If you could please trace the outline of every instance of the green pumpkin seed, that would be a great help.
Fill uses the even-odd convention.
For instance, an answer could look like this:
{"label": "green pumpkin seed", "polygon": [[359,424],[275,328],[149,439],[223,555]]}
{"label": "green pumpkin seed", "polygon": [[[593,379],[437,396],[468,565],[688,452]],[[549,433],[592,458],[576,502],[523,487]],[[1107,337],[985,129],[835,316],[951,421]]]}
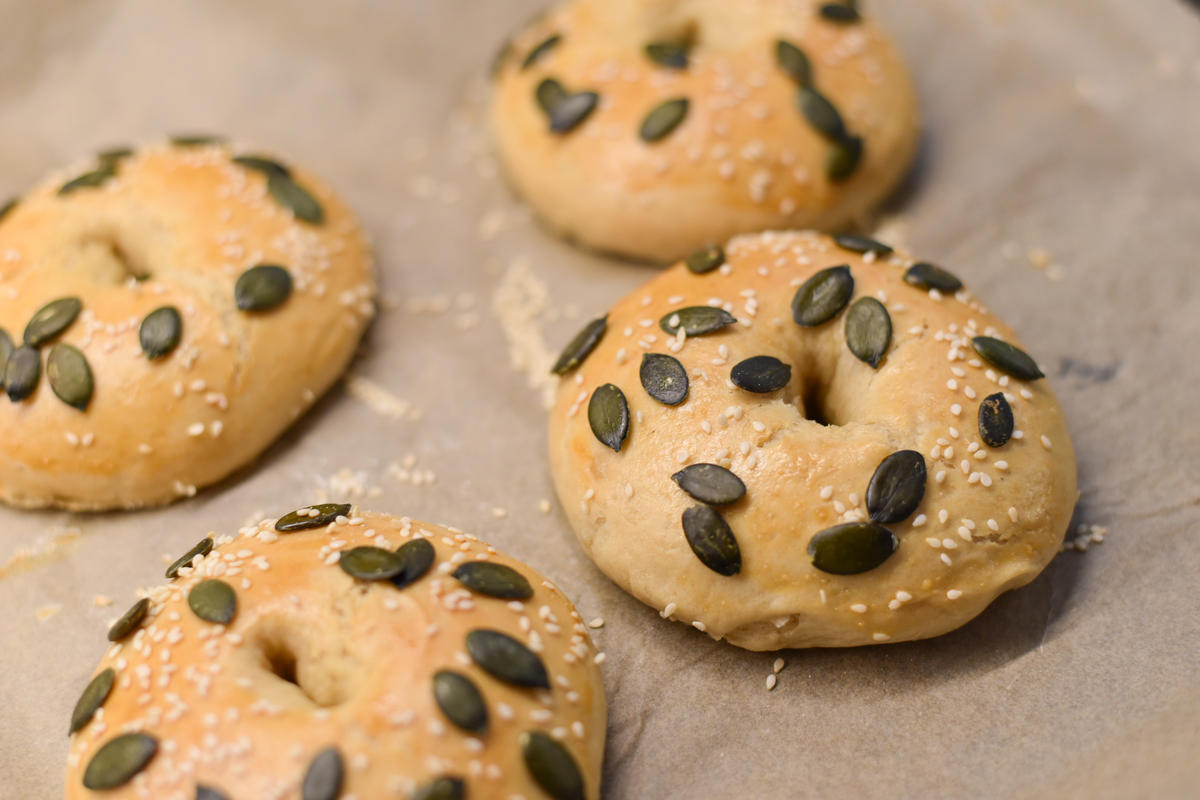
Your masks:
{"label": "green pumpkin seed", "polygon": [[107,633],[107,639],[111,642],[119,642],[137,630],[147,615],[151,601],[147,598],[142,598],[132,606],[112,625]]}
{"label": "green pumpkin seed", "polygon": [[562,36],[559,34],[553,34],[534,47],[526,56],[521,65],[522,70],[528,69],[536,63],[545,55],[562,41]]}
{"label": "green pumpkin seed", "polygon": [[464,800],[466,788],[463,780],[456,777],[442,776],[419,787],[413,795],[413,800]]}
{"label": "green pumpkin seed", "polygon": [[844,182],[851,177],[859,165],[863,154],[863,141],[859,136],[847,135],[833,143],[827,158],[826,169],[826,175],[831,182],[838,183]]}
{"label": "green pumpkin seed", "polygon": [[733,472],[716,464],[698,463],[689,466],[671,476],[672,480],[685,492],[698,501],[711,505],[726,505],[740,500],[746,493],[745,484]]}
{"label": "green pumpkin seed", "polygon": [[801,87],[812,87],[812,69],[810,60],[802,49],[787,40],[777,40],[776,45],[776,59],[779,67]]}
{"label": "green pumpkin seed", "polygon": [[303,780],[301,790],[301,800],[337,800],[342,790],[344,778],[344,769],[341,754],[337,748],[331,746],[318,753],[310,763]]}
{"label": "green pumpkin seed", "polygon": [[36,349],[28,345],[23,345],[13,350],[5,366],[4,383],[7,394],[11,401],[16,402],[23,400],[33,393],[36,388],[41,376],[41,366],[40,355]]}
{"label": "green pumpkin seed", "polygon": [[832,237],[836,244],[843,249],[862,254],[873,253],[879,256],[885,256],[894,252],[892,247],[869,237],[847,234],[840,234]]}
{"label": "green pumpkin seed", "polygon": [[549,675],[539,656],[516,639],[499,631],[487,629],[475,629],[468,633],[466,640],[467,651],[477,665],[498,680],[520,687],[550,689]]}
{"label": "green pumpkin seed", "polygon": [[925,262],[918,262],[912,266],[905,272],[904,279],[909,284],[919,288],[930,289],[936,289],[940,292],[952,294],[963,288],[962,281],[949,272],[935,265]]}
{"label": "green pumpkin seed", "polygon": [[863,297],[852,304],[846,316],[845,333],[847,344],[852,353],[860,360],[877,369],[882,361],[891,341],[892,335],[892,326],[889,313],[881,302],[872,297]]}
{"label": "green pumpkin seed", "polygon": [[506,599],[527,599],[533,595],[533,590],[527,579],[515,570],[505,565],[487,561],[473,561],[464,563],[455,569],[452,575],[469,589],[477,593],[492,597]]}
{"label": "green pumpkin seed", "polygon": [[4,387],[4,374],[6,370],[7,364],[14,350],[14,344],[11,337],[6,330],[0,327],[0,388]]}
{"label": "green pumpkin seed", "polygon": [[325,220],[323,208],[313,195],[288,175],[283,173],[273,171],[268,173],[267,188],[269,193],[278,204],[292,212],[297,219],[317,226]]}
{"label": "green pumpkin seed", "polygon": [[233,157],[232,162],[245,168],[253,170],[268,175],[280,175],[286,178],[291,178],[290,169],[276,160],[262,156],[250,154]]}
{"label": "green pumpkin seed", "polygon": [[588,323],[568,344],[561,353],[551,370],[553,374],[564,375],[579,366],[598,344],[606,332],[607,326],[607,314]]}
{"label": "green pumpkin seed", "polygon": [[450,721],[459,728],[478,735],[484,734],[488,727],[488,711],[483,697],[476,685],[466,676],[450,670],[441,670],[433,676],[433,693],[438,706]]}
{"label": "green pumpkin seed", "polygon": [[25,344],[37,347],[57,337],[73,323],[81,311],[82,304],[78,297],[63,297],[50,302],[38,309],[31,318],[24,331],[23,337]]}
{"label": "green pumpkin seed", "polygon": [[685,259],[685,263],[688,270],[695,274],[706,274],[726,263],[726,256],[722,246],[713,244],[702,248],[694,252]]}
{"label": "green pumpkin seed", "polygon": [[650,60],[659,65],[671,69],[682,70],[687,68],[689,64],[689,47],[687,43],[671,42],[653,42],[645,46],[645,53]]}
{"label": "green pumpkin seed", "polygon": [[859,13],[852,5],[840,3],[830,2],[822,5],[819,10],[820,16],[828,21],[840,24],[846,24],[858,22],[861,18]]}
{"label": "green pumpkin seed", "polygon": [[784,388],[791,380],[791,366],[771,356],[761,355],[742,360],[732,368],[730,378],[734,385],[744,390],[756,393],[771,393]]}
{"label": "green pumpkin seed", "polygon": [[432,544],[424,539],[414,539],[398,548],[396,553],[403,565],[401,571],[390,580],[397,589],[402,589],[415,582],[425,575],[432,566],[436,558],[436,551]]}
{"label": "green pumpkin seed", "polygon": [[556,108],[569,94],[559,81],[553,78],[546,78],[539,83],[535,90],[535,98],[539,106],[546,114],[551,115]]}
{"label": "green pumpkin seed", "polygon": [[1016,378],[1028,381],[1044,378],[1044,374],[1033,359],[1022,350],[1007,342],[993,337],[982,336],[974,338],[972,344],[977,353],[991,365]]}
{"label": "green pumpkin seed", "polygon": [[630,423],[630,414],[625,396],[619,388],[610,383],[602,385],[593,392],[588,407],[588,418],[591,429],[598,440],[618,453],[629,433]]}
{"label": "green pumpkin seed", "polygon": [[642,386],[649,395],[659,402],[669,406],[679,405],[686,399],[689,389],[689,381],[686,370],[678,360],[669,355],[654,353],[645,353],[640,368],[640,378]]}
{"label": "green pumpkin seed", "polygon": [[981,438],[988,447],[999,448],[1010,440],[1015,425],[1013,413],[1010,405],[1002,392],[989,395],[981,402],[978,412],[978,425]]}
{"label": "green pumpkin seed", "polygon": [[172,145],[179,147],[199,147],[223,143],[223,138],[214,135],[202,134],[184,134],[171,136],[169,140]]}
{"label": "green pumpkin seed", "polygon": [[206,579],[196,584],[190,591],[187,598],[189,607],[199,618],[215,624],[228,625],[234,618],[237,608],[237,598],[234,589],[227,583],[218,579]]}
{"label": "green pumpkin seed", "polygon": [[227,796],[215,789],[197,783],[196,790],[195,800],[229,800]]}
{"label": "green pumpkin seed", "polygon": [[829,99],[812,87],[801,87],[798,94],[798,103],[801,112],[811,126],[824,136],[831,140],[836,141],[843,139],[846,135],[845,123],[837,109]]}
{"label": "green pumpkin seed", "polygon": [[692,306],[675,310],[663,316],[659,324],[663,331],[674,336],[682,328],[688,336],[700,336],[718,331],[738,321],[733,315],[721,308],[709,306]]}
{"label": "green pumpkin seed", "polygon": [[92,718],[97,709],[103,705],[112,689],[115,679],[115,671],[110,667],[95,675],[88,684],[74,706],[71,716],[69,733],[75,733],[84,727]]}
{"label": "green pumpkin seed", "polygon": [[0,205],[0,222],[10,213],[14,210],[19,203],[19,198],[13,198]]}
{"label": "green pumpkin seed", "polygon": [[121,161],[132,156],[134,152],[131,148],[125,147],[115,147],[99,152],[97,157],[101,167],[114,168]]}
{"label": "green pumpkin seed", "polygon": [[693,552],[706,567],[723,576],[733,576],[741,570],[741,558],[740,549],[732,531],[722,516],[708,505],[697,505],[686,510],[681,518],[686,539]]}
{"label": "green pumpkin seed", "polygon": [[872,570],[886,561],[900,545],[897,537],[889,530],[874,522],[855,522],[838,525],[819,532],[811,540],[807,549],[814,566],[818,569],[831,574],[844,575],[858,574]]}
{"label": "green pumpkin seed", "polygon": [[584,779],[575,760],[565,746],[541,731],[529,731],[521,734],[520,744],[525,765],[531,777],[552,800],[586,800]]}
{"label": "green pumpkin seed", "polygon": [[925,492],[927,473],[923,456],[914,450],[902,450],[891,454],[881,461],[868,484],[865,500],[869,517],[873,522],[887,524],[899,522],[911,515],[921,503]]}
{"label": "green pumpkin seed", "polygon": [[67,195],[80,189],[99,187],[116,176],[115,164],[107,164],[82,174],[62,185],[58,191],[59,196]]}
{"label": "green pumpkin seed", "polygon": [[842,265],[823,269],[812,276],[800,286],[793,299],[792,306],[793,318],[798,325],[805,327],[814,327],[825,323],[832,319],[845,307],[853,293],[854,283],[849,266]]}
{"label": "green pumpkin seed", "polygon": [[157,753],[158,743],[154,737],[144,733],[127,733],[118,736],[105,743],[95,754],[86,767],[82,781],[84,787],[94,791],[114,789],[127,783],[143,769]]}
{"label": "green pumpkin seed", "polygon": [[53,345],[47,357],[46,368],[47,379],[55,395],[65,403],[81,411],[86,410],[94,392],[94,381],[90,367],[84,355],[76,348],[68,344],[60,342]]}
{"label": "green pumpkin seed", "polygon": [[550,112],[550,130],[557,134],[564,134],[573,130],[585,120],[595,109],[599,101],[599,95],[591,90],[564,96]]}
{"label": "green pumpkin seed", "polygon": [[640,138],[646,142],[655,142],[664,138],[677,128],[686,118],[690,104],[688,98],[675,98],[664,102],[653,109],[644,119],[639,131]]}
{"label": "green pumpkin seed", "polygon": [[212,537],[205,537],[182,556],[173,562],[167,569],[165,575],[168,579],[172,579],[176,578],[182,568],[191,566],[194,559],[198,556],[206,556],[212,551],[214,544]]}
{"label": "green pumpkin seed", "polygon": [[156,360],[170,354],[180,343],[182,331],[182,319],[178,309],[166,305],[150,312],[142,321],[139,327],[139,342],[144,353],[149,360]]}
{"label": "green pumpkin seed", "polygon": [[326,503],[309,506],[287,513],[277,520],[274,527],[276,531],[285,532],[293,532],[308,529],[322,527],[350,514],[352,508],[350,504],[340,504]]}
{"label": "green pumpkin seed", "polygon": [[244,271],[236,282],[234,291],[236,307],[243,311],[259,312],[274,309],[286,301],[292,292],[293,284],[290,274],[284,267],[268,264],[261,264]]}
{"label": "green pumpkin seed", "polygon": [[404,563],[396,552],[376,547],[360,546],[342,552],[339,557],[339,566],[347,574],[356,579],[367,581],[378,581],[391,579],[403,571]]}

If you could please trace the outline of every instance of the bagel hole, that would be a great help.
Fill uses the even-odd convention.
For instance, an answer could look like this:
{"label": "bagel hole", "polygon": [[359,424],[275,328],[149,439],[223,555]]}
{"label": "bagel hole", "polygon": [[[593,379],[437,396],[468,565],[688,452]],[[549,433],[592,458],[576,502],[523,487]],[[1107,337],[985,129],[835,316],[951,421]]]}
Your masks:
{"label": "bagel hole", "polygon": [[[329,670],[306,661],[302,655],[303,649],[291,640],[295,630],[289,625],[271,625],[262,629],[257,637],[257,644],[260,654],[262,668],[277,679],[292,686],[317,707],[328,708],[342,704],[348,697],[345,690],[346,682]],[[303,636],[296,630],[295,635]]]}
{"label": "bagel hole", "polygon": [[83,238],[79,248],[79,268],[103,283],[118,285],[123,285],[131,278],[139,282],[144,281],[152,277],[149,267],[137,254],[135,249],[124,245],[119,238],[111,234],[98,234]]}
{"label": "bagel hole", "polygon": [[805,386],[803,395],[801,399],[805,418],[824,426],[835,426],[843,424],[833,408],[828,405],[829,387],[821,382],[814,382]]}

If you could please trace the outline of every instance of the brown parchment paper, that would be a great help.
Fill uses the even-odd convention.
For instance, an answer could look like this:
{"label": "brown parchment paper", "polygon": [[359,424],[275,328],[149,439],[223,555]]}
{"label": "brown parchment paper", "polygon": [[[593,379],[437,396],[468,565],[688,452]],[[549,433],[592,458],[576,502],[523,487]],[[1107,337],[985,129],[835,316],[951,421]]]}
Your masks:
{"label": "brown parchment paper", "polygon": [[275,150],[328,176],[360,211],[376,242],[387,303],[346,383],[341,384],[250,470],[173,508],[130,514],[0,513],[0,798],[60,798],[69,711],[103,649],[106,625],[181,552],[208,531],[230,532],[253,514],[276,514],[325,496],[455,525],[481,535],[557,579],[589,619],[600,617],[610,718],[605,798],[912,798],[1189,797],[1200,783],[1200,438],[1196,394],[1200,382],[1200,13],[1178,0],[874,0],[868,10],[885,18],[912,61],[928,128],[919,168],[892,208],[883,233],[957,272],[1021,333],[1061,397],[1076,441],[1082,492],[1075,522],[1108,537],[1085,552],[1063,552],[1036,583],[1007,596],[962,630],[933,641],[837,651],[786,652],[775,690],[765,688],[776,655],[745,653],[659,617],[615,588],[582,556],[554,500],[544,455],[543,377],[551,355],[582,323],[649,276],[648,269],[578,251],[539,230],[498,177],[479,126],[487,65],[501,38],[535,12],[538,0],[38,0],[0,0],[0,195],[20,192],[46,170],[102,147],[184,131],[221,131]]}

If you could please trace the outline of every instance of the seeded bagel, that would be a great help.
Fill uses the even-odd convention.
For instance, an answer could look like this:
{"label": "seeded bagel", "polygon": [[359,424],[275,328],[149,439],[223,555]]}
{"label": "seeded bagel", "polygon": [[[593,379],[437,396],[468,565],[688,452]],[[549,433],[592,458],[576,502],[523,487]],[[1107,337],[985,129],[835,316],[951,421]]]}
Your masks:
{"label": "seeded bagel", "polygon": [[853,4],[790,0],[576,0],[560,5],[517,36],[498,61],[490,117],[497,152],[514,185],[551,227],[589,247],[641,259],[668,262],[704,245],[737,234],[782,227],[839,230],[879,203],[904,176],[914,156],[918,135],[917,102],[908,72],[885,32]]}
{"label": "seeded bagel", "polygon": [[202,137],[142,148],[111,150],[50,178],[0,212],[0,380],[9,399],[0,399],[0,500],[18,506],[92,510],[164,504],[219,480],[253,459],[328,388],[347,365],[373,312],[374,284],[372,261],[364,233],[346,205],[314,176],[249,150]]}
{"label": "seeded bagel", "polygon": [[586,552],[612,580],[663,614],[749,650],[854,645],[925,638],[954,629],[982,611],[998,594],[1031,581],[1058,551],[1077,497],[1074,453],[1062,413],[1036,362],[1021,349],[1012,330],[988,310],[946,269],[913,259],[871,239],[802,233],[768,233],[736,238],[668,270],[624,299],[572,341],[555,367],[562,377],[550,422],[550,457],[559,498]]}
{"label": "seeded bagel", "polygon": [[594,800],[598,798],[606,716],[599,660],[578,613],[558,589],[538,573],[470,535],[444,527],[332,504],[302,509],[219,538],[212,533],[168,569],[172,582],[151,590],[109,630],[110,647],[73,711],[65,797],[69,800],[152,797],[170,799],[299,798],[306,800],[397,797],[441,800],[524,797],[528,800]]}

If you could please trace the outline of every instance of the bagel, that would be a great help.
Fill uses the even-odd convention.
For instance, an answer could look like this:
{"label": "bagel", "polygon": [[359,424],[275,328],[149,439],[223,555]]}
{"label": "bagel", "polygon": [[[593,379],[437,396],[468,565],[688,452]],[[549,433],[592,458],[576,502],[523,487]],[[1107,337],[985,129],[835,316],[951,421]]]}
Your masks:
{"label": "bagel", "polygon": [[16,506],[91,510],[159,505],[190,495],[250,462],[329,387],[347,365],[373,312],[374,284],[372,261],[365,235],[347,206],[314,176],[248,150],[210,139],[189,138],[133,150],[120,148],[52,176],[10,206],[0,220],[0,372],[9,401],[0,401],[0,500]]}
{"label": "bagel", "polygon": [[219,537],[212,533],[170,567],[171,583],[148,591],[109,631],[111,645],[72,713],[65,798],[152,798],[171,800],[302,797],[306,800],[400,797],[433,800],[524,797],[528,800],[597,800],[607,720],[598,659],[579,615],[561,591],[532,569],[455,529],[330,504],[307,508]]}
{"label": "bagel", "polygon": [[489,114],[495,148],[513,185],[551,227],[586,246],[635,258],[668,263],[703,245],[743,233],[786,227],[840,230],[880,203],[906,174],[918,142],[918,110],[911,78],[889,38],[872,19],[844,4],[796,0],[576,0],[559,6],[518,35],[499,60]]}
{"label": "bagel", "polygon": [[998,594],[1031,581],[1058,551],[1077,497],[1074,454],[1063,415],[1036,362],[1020,349],[1014,333],[946,271],[866,238],[788,232],[739,237],[678,264],[622,300],[572,341],[554,368],[563,375],[550,416],[549,450],[557,493],[585,551],[612,580],[661,613],[746,649],[853,645],[921,639],[946,632],[977,616]]}

